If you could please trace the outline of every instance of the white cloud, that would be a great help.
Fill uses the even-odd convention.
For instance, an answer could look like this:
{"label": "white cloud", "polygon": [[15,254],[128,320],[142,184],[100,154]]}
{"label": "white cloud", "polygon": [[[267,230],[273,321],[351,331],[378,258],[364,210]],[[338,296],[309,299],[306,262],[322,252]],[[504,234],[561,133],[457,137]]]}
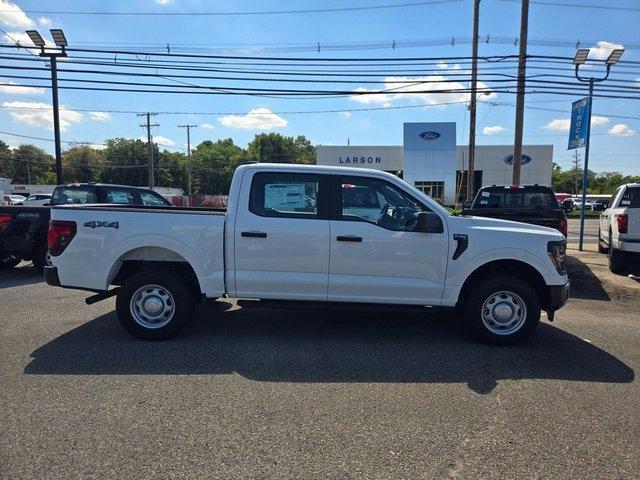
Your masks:
{"label": "white cloud", "polygon": [[460,70],[461,66],[458,64],[447,64],[446,62],[442,61],[438,61],[436,65],[439,69],[446,70]]}
{"label": "white cloud", "polygon": [[506,130],[507,129],[501,126],[485,126],[482,131],[484,135],[493,135],[505,132]]}
{"label": "white cloud", "polygon": [[623,124],[616,124],[610,129],[609,129],[607,133],[612,136],[633,136],[635,133],[635,131],[631,130],[627,125]]}
{"label": "white cloud", "polygon": [[105,144],[88,144],[88,146],[96,150],[102,150],[106,149],[107,145]]}
{"label": "white cloud", "polygon": [[339,115],[344,118],[350,118],[352,115],[352,113],[347,111],[343,111],[339,112]]}
{"label": "white cloud", "polygon": [[260,130],[271,130],[288,126],[287,120],[275,114],[265,107],[260,107],[253,109],[245,115],[226,115],[218,118],[219,122],[226,127],[243,129]]}
{"label": "white cloud", "polygon": [[22,10],[19,6],[7,0],[0,0],[0,23],[1,23],[7,26],[24,27],[31,27],[34,23]]}
{"label": "white cloud", "polygon": [[15,82],[0,78],[0,83],[7,83],[10,85],[0,85],[0,93],[4,94],[13,95],[13,94],[20,95],[28,95],[43,94],[45,90],[43,88],[24,86],[19,85]]}
{"label": "white cloud", "polygon": [[49,26],[52,24],[52,20],[49,18],[42,16],[37,19],[38,24],[41,26]]}
{"label": "white cloud", "polygon": [[216,128],[215,127],[215,126],[209,123],[205,123],[201,125],[202,128],[211,130]]}
{"label": "white cloud", "polygon": [[625,47],[621,44],[617,44],[605,41],[598,41],[595,46],[590,47],[590,50],[588,58],[593,59],[603,60],[607,58],[611,54],[612,50],[617,49],[621,49]]}
{"label": "white cloud", "polygon": [[108,112],[94,111],[93,112],[89,112],[90,118],[95,121],[99,121],[101,122],[111,120],[111,116]]}
{"label": "white cloud", "polygon": [[174,143],[170,138],[159,135],[153,135],[153,142],[159,145],[163,146],[170,147],[174,146]]}
{"label": "white cloud", "polygon": [[[467,87],[461,83],[447,78],[442,75],[431,75],[422,77],[386,77],[384,81],[384,88],[380,90],[368,89],[361,87],[356,88],[355,92],[363,92],[359,94],[350,96],[352,100],[365,104],[379,104],[383,106],[390,106],[391,102],[406,99],[416,101],[435,106],[445,103],[462,103],[470,101],[470,94],[465,91]],[[496,95],[489,91],[487,85],[482,82],[478,82],[478,90],[488,90],[477,94],[478,101],[489,100]],[[384,91],[384,93],[368,93],[368,92]],[[441,92],[444,90],[455,90],[452,92]]]}
{"label": "white cloud", "polygon": [[[12,102],[4,102],[1,106],[11,109],[9,113],[14,122],[53,130],[53,112],[51,104],[36,102],[28,102],[14,101]],[[71,124],[82,121],[84,117],[81,113],[62,106],[59,113],[60,121],[60,131],[67,131]]]}
{"label": "white cloud", "polygon": [[160,5],[167,5],[171,3],[173,1],[171,0],[156,0],[156,3]]}
{"label": "white cloud", "polygon": [[[565,119],[554,119],[549,122],[541,128],[549,130],[564,132],[569,132],[570,128],[570,124],[571,120],[567,118]],[[609,118],[607,117],[595,115],[591,117],[591,126],[603,126],[609,124]]]}

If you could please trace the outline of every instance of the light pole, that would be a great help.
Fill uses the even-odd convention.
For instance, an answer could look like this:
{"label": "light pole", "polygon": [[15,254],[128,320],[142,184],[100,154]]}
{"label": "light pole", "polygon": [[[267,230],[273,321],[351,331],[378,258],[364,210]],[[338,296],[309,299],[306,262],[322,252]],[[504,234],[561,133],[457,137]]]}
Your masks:
{"label": "light pole", "polygon": [[39,56],[49,58],[52,82],[52,100],[55,147],[56,175],[56,181],[58,185],[63,184],[60,131],[58,94],[57,77],[57,57],[67,57],[66,49],[67,41],[64,32],[60,29],[50,29],[51,34],[56,46],[60,47],[60,50],[50,51],[45,51],[45,41],[37,30],[27,30],[26,33],[30,38],[36,47],[40,48]]}
{"label": "light pole", "polygon": [[582,201],[580,222],[579,251],[583,251],[583,244],[584,228],[586,196],[588,184],[588,168],[590,144],[590,129],[594,83],[599,83],[605,81],[609,75],[611,66],[618,62],[625,49],[614,49],[606,60],[606,74],[602,77],[592,77],[594,76],[584,77],[580,76],[579,71],[580,66],[584,65],[586,61],[590,51],[589,49],[579,49],[576,53],[573,62],[575,68],[574,72],[577,80],[589,84],[588,98],[589,118],[589,124],[586,135],[585,152],[585,158],[582,182]]}

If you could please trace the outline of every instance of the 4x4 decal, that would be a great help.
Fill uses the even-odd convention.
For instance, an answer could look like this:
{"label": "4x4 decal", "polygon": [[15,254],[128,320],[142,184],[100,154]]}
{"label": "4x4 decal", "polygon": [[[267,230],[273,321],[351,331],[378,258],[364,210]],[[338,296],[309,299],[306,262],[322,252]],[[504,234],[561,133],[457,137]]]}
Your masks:
{"label": "4x4 decal", "polygon": [[114,222],[104,221],[90,221],[84,223],[84,227],[95,229],[93,228],[111,228],[118,229],[119,227],[119,222],[115,221]]}

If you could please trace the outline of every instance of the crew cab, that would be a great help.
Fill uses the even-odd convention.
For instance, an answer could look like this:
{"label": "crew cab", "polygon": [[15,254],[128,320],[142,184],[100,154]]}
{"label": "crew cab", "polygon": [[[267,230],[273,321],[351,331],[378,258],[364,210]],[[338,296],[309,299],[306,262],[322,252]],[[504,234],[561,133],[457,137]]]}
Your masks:
{"label": "crew cab", "polygon": [[400,179],[385,172],[352,168],[267,164],[241,165],[233,175],[227,213],[190,208],[138,207],[75,205],[53,207],[48,243],[53,265],[45,269],[45,280],[51,285],[95,291],[88,304],[115,295],[118,320],[127,331],[141,339],[164,339],[176,335],[189,321],[198,298],[236,297],[241,306],[320,308],[407,308],[423,310],[428,306],[458,307],[472,332],[485,341],[500,344],[514,343],[533,334],[544,309],[550,319],[569,297],[569,282],[565,268],[565,238],[555,229],[479,217],[453,216],[432,199]]}
{"label": "crew cab", "polygon": [[640,183],[620,185],[611,198],[609,207],[600,214],[599,221],[598,248],[600,253],[608,253],[609,270],[614,273],[622,273],[626,267],[628,255],[640,255]]}
{"label": "crew cab", "polygon": [[466,203],[463,208],[463,214],[467,215],[488,217],[521,222],[553,228],[559,230],[566,238],[568,229],[567,219],[563,209],[558,204],[555,193],[550,187],[538,185],[521,185],[505,186],[493,185],[483,187],[478,191],[472,203]]}

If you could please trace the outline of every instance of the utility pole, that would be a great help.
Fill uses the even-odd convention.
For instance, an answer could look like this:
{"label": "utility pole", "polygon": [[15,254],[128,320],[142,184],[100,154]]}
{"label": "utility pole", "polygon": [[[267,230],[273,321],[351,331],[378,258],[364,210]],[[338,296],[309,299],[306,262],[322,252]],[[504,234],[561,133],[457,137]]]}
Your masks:
{"label": "utility pole", "polygon": [[185,125],[178,125],[179,128],[186,128],[187,132],[187,136],[188,158],[188,196],[190,197],[192,194],[192,161],[190,141],[190,128],[195,128],[199,125],[194,124],[194,125],[187,124]]}
{"label": "utility pole", "polygon": [[149,183],[149,188],[152,189],[154,188],[154,151],[151,132],[151,127],[156,127],[160,124],[150,124],[150,117],[158,114],[156,113],[147,112],[143,113],[137,114],[138,117],[146,117],[146,124],[140,124],[140,127],[146,128],[147,132],[148,161]]}
{"label": "utility pole", "polygon": [[527,50],[528,28],[528,22],[529,0],[522,0],[521,15],[521,24],[519,40],[520,44],[519,53],[517,88],[515,129],[513,164],[513,175],[512,184],[519,185],[521,180],[521,166],[522,148],[524,115],[525,90],[526,82],[526,62]]}
{"label": "utility pole", "polygon": [[574,193],[577,194],[578,192],[578,176],[580,169],[580,159],[579,154],[577,150],[574,150],[574,158],[572,162],[573,163],[574,177]]}
{"label": "utility pole", "polygon": [[67,57],[66,49],[67,45],[66,37],[61,29],[51,29],[50,31],[56,45],[61,50],[57,51],[45,50],[45,42],[41,35],[35,30],[27,30],[26,33],[34,44],[40,49],[39,57],[48,58],[51,72],[52,92],[52,104],[54,131],[55,153],[56,184],[61,185],[63,181],[60,129],[58,92],[57,73],[57,57]]}
{"label": "utility pole", "polygon": [[469,201],[473,200],[475,192],[474,179],[475,142],[476,130],[477,77],[478,41],[479,15],[480,0],[474,0],[473,23],[472,54],[471,92],[470,104],[469,108],[470,112],[469,143],[468,147],[469,151],[468,166],[466,188],[466,200]]}

